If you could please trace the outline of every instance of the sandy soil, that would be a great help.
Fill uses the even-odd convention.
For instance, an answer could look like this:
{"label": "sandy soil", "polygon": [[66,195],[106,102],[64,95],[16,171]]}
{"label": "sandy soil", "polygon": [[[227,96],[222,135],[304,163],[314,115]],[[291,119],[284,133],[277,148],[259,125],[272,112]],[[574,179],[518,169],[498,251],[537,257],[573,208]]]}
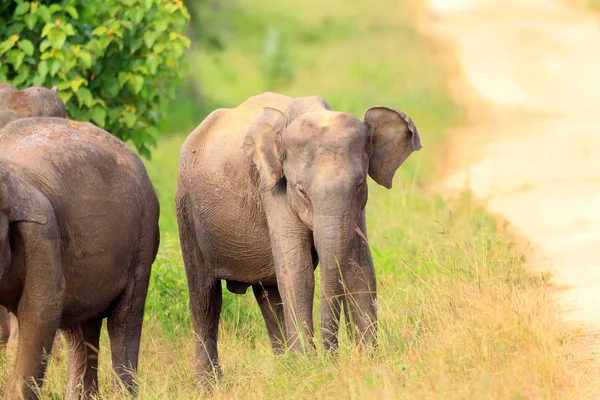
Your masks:
{"label": "sandy soil", "polygon": [[600,20],[593,14],[555,0],[429,0],[431,17],[426,24],[454,48],[466,85],[463,90],[474,119],[466,132],[460,132],[451,149],[446,187],[459,190],[466,186],[494,212],[501,214],[532,244],[535,267],[549,270],[557,287],[557,300],[563,318],[583,325],[599,346],[600,318]]}

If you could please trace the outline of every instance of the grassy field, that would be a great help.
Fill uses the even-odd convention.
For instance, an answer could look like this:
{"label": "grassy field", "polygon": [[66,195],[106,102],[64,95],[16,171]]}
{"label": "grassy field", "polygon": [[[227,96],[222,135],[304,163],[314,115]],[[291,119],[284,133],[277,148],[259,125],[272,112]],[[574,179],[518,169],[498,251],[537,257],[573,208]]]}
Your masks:
{"label": "grassy field", "polygon": [[[216,398],[363,398],[516,399],[576,397],[577,387],[565,353],[571,337],[557,324],[549,302],[546,279],[527,274],[522,267],[523,257],[500,222],[486,213],[466,194],[448,202],[431,192],[431,184],[439,169],[439,149],[449,128],[461,123],[463,112],[448,98],[447,77],[438,49],[420,36],[412,27],[419,10],[411,2],[392,0],[369,1],[315,0],[291,1],[243,0],[234,5],[222,5],[221,13],[228,18],[227,50],[221,54],[190,53],[190,71],[201,76],[207,102],[199,111],[181,102],[173,104],[173,119],[177,119],[177,130],[163,140],[147,166],[161,199],[162,245],[152,280],[143,339],[139,378],[141,399],[180,399],[205,397],[195,386],[192,370],[193,348],[185,281],[178,243],[173,201],[179,148],[192,126],[186,126],[191,114],[195,125],[204,117],[202,109],[234,105],[267,88],[260,68],[264,34],[269,28],[280,28],[295,75],[291,84],[277,89],[289,95],[320,94],[335,108],[361,116],[367,107],[379,104],[399,108],[413,117],[421,133],[424,149],[413,156],[399,172],[390,192],[371,181],[368,214],[370,240],[379,282],[380,346],[376,354],[360,354],[343,338],[338,359],[326,355],[273,357],[260,314],[251,294],[235,295],[225,292],[220,337],[220,353],[225,375],[212,394]],[[47,398],[62,398],[66,381],[65,354],[51,365],[43,394]],[[101,397],[114,398],[119,394],[112,389],[108,339],[104,333],[101,345]],[[0,387],[5,384],[13,354],[0,360]]]}

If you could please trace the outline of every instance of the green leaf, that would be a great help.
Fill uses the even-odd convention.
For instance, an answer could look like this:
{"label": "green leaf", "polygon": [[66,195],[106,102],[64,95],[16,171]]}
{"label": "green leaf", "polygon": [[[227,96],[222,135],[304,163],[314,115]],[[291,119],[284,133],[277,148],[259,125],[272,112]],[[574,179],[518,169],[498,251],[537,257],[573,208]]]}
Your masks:
{"label": "green leaf", "polygon": [[43,78],[45,78],[48,72],[48,62],[46,61],[40,61],[38,65],[38,75],[42,77]]}
{"label": "green leaf", "polygon": [[68,23],[64,24],[61,24],[60,27],[61,31],[62,30],[69,36],[75,35],[75,31],[72,24]]}
{"label": "green leaf", "polygon": [[153,4],[153,0],[145,0],[144,4],[145,10],[146,12],[150,10],[151,9]]}
{"label": "green leaf", "polygon": [[155,42],[159,34],[158,32],[150,31],[146,31],[144,34],[143,38],[146,45],[149,49],[151,49]]}
{"label": "green leaf", "polygon": [[43,21],[47,23],[50,22],[51,18],[51,15],[49,10],[47,6],[43,5],[40,5],[37,11],[37,14],[41,17]]}
{"label": "green leaf", "polygon": [[11,40],[9,39],[2,42],[0,42],[0,55],[4,54],[6,52],[11,49],[14,46],[14,42]]}
{"label": "green leaf", "polygon": [[61,64],[61,61],[57,59],[52,59],[50,62],[50,76],[53,77],[54,77],[60,68]]}
{"label": "green leaf", "polygon": [[73,95],[73,92],[69,91],[59,91],[58,94],[61,98],[64,103],[67,104]]}
{"label": "green leaf", "polygon": [[5,59],[7,63],[12,64],[14,69],[17,70],[21,65],[23,61],[25,54],[22,52],[17,50],[17,49],[13,49],[6,53]]}
{"label": "green leaf", "polygon": [[36,0],[36,2],[31,3],[30,12],[30,14],[34,15],[38,8],[39,4]]}
{"label": "green leaf", "polygon": [[93,35],[100,36],[104,35],[107,31],[107,28],[104,26],[99,26],[93,30],[92,33]]}
{"label": "green leaf", "polygon": [[32,82],[33,86],[42,86],[43,84],[44,79],[41,76],[37,75],[33,78]]}
{"label": "green leaf", "polygon": [[91,108],[93,104],[93,97],[90,90],[88,88],[84,87],[80,87],[78,91],[76,93],[77,98],[80,106],[84,105],[89,108]]}
{"label": "green leaf", "polygon": [[133,23],[136,25],[138,25],[142,20],[144,16],[144,12],[140,7],[136,7],[134,12]]}
{"label": "green leaf", "polygon": [[79,55],[79,59],[84,67],[89,69],[92,65],[92,57],[90,53],[86,51],[82,51]]}
{"label": "green leaf", "polygon": [[116,79],[112,79],[106,84],[106,88],[108,92],[109,96],[113,97],[113,98],[117,96],[121,90],[122,86]]}
{"label": "green leaf", "polygon": [[131,75],[128,73],[122,71],[118,73],[117,78],[119,83],[121,87],[128,81]]}
{"label": "green leaf", "polygon": [[34,52],[34,47],[31,41],[26,39],[22,39],[24,40],[20,40],[18,45],[21,50],[28,56],[32,56]]}
{"label": "green leaf", "polygon": [[61,82],[57,85],[59,90],[64,90],[68,89],[72,87],[72,83],[67,81],[63,81],[65,82]]}
{"label": "green leaf", "polygon": [[13,83],[16,87],[20,86],[26,81],[29,76],[31,70],[31,66],[27,64],[25,64],[17,71],[19,72],[17,77],[13,82]]}
{"label": "green leaf", "polygon": [[157,68],[158,70],[159,62],[158,58],[155,54],[151,54],[146,58],[146,63],[149,69],[150,74],[152,75],[156,74]]}
{"label": "green leaf", "polygon": [[50,44],[49,40],[45,39],[40,44],[40,51],[43,52],[50,46]]}
{"label": "green leaf", "polygon": [[90,116],[93,122],[95,122],[98,126],[103,127],[105,126],[106,111],[101,106],[97,105],[95,106],[94,106],[90,113]]}
{"label": "green leaf", "polygon": [[127,112],[123,112],[122,117],[123,122],[125,123],[128,128],[132,128],[135,124],[137,119],[136,115],[133,113],[129,112],[125,111]]}
{"label": "green leaf", "polygon": [[65,10],[72,18],[76,19],[79,19],[79,15],[75,7],[73,6],[67,6],[66,8],[65,6]]}
{"label": "green leaf", "polygon": [[140,92],[144,84],[144,78],[140,75],[134,75],[130,80],[129,82],[133,90],[136,95]]}
{"label": "green leaf", "polygon": [[144,75],[149,75],[149,71],[147,67],[143,65],[140,65],[134,68],[134,72],[136,72],[140,73]]}
{"label": "green leaf", "polygon": [[181,41],[187,49],[188,48],[191,46],[191,42],[189,38],[185,36],[181,35],[180,38]]}
{"label": "green leaf", "polygon": [[82,84],[84,83],[83,78],[82,80],[79,76],[78,79],[73,80],[70,84],[70,86],[74,92],[77,92]]}
{"label": "green leaf", "polygon": [[67,36],[65,32],[61,30],[55,29],[50,31],[48,35],[48,39],[50,43],[50,44],[54,49],[58,49],[62,48],[66,40]]}
{"label": "green leaf", "polygon": [[50,22],[45,24],[41,32],[41,36],[42,38],[47,36],[52,29],[56,26],[54,23],[53,23]]}
{"label": "green leaf", "polygon": [[15,18],[17,16],[19,16],[24,14],[29,10],[30,4],[29,2],[23,2],[16,7],[14,14]]}
{"label": "green leaf", "polygon": [[62,9],[61,5],[53,4],[49,6],[49,12],[52,14],[58,11],[61,11]]}
{"label": "green leaf", "polygon": [[33,14],[28,14],[24,16],[24,19],[25,23],[29,30],[33,30],[37,22],[37,16]]}

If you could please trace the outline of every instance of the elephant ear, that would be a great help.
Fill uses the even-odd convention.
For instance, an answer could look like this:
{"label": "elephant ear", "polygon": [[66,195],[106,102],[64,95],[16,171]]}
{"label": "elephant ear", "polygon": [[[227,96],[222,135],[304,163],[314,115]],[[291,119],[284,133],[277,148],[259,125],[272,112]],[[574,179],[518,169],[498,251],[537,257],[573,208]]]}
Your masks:
{"label": "elephant ear", "polygon": [[261,112],[251,125],[245,136],[243,146],[246,153],[252,160],[259,173],[261,184],[261,189],[271,190],[283,176],[283,167],[277,145],[277,137],[285,127],[286,123],[286,116],[280,111],[270,107],[264,107]]}
{"label": "elephant ear", "polygon": [[8,171],[0,171],[1,178],[0,179],[0,211],[8,215],[9,222],[25,221],[43,224],[47,222],[46,214],[41,204],[37,193],[25,183],[11,175]]}
{"label": "elephant ear", "polygon": [[373,148],[369,166],[369,175],[379,184],[389,189],[392,187],[392,182],[395,172],[413,151],[418,151],[422,147],[417,129],[411,118],[404,113],[388,107],[377,106],[369,108],[365,113],[364,120],[371,134]]}

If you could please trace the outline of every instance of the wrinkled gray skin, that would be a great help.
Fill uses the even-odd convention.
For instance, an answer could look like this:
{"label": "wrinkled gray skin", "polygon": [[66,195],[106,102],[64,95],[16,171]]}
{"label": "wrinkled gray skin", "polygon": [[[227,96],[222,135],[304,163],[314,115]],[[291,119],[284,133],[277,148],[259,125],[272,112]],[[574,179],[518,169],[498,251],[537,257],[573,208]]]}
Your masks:
{"label": "wrinkled gray skin", "polygon": [[[49,90],[42,87],[31,87],[21,91],[17,90],[14,86],[6,83],[0,83],[0,129],[12,121],[21,118],[38,116],[57,117],[66,118],[66,110],[64,104],[57,93],[57,86]],[[15,341],[18,334],[18,324],[15,316],[9,313],[5,307],[0,306],[0,350],[4,348],[8,345],[9,339]],[[58,355],[57,348],[61,343],[59,334],[57,333],[53,347]]]}
{"label": "wrinkled gray skin", "polygon": [[220,280],[226,280],[228,289],[234,293],[243,293],[251,285],[263,315],[275,353],[281,352],[285,345],[294,350],[302,349],[302,336],[311,344],[313,324],[314,269],[319,261],[321,266],[322,334],[326,348],[336,348],[341,308],[351,319],[355,328],[351,331],[358,343],[376,345],[376,279],[366,233],[365,208],[367,197],[367,173],[380,184],[390,189],[395,171],[412,152],[421,148],[420,139],[414,124],[406,114],[384,107],[374,107],[367,110],[363,122],[346,113],[331,111],[323,99],[316,97],[294,98],[272,93],[266,93],[251,98],[236,108],[215,110],[188,137],[181,151],[176,201],[178,222],[196,336],[195,372],[200,383],[208,383],[210,376],[220,374],[217,347],[217,333],[222,300]]}
{"label": "wrinkled gray skin", "polygon": [[107,318],[115,375],[133,392],[145,301],[151,268],[159,243],[158,219],[159,207],[154,189],[138,156],[122,142],[94,125],[60,118],[24,118],[13,121],[0,130],[0,303],[17,316],[19,323],[19,334],[16,364],[10,381],[5,390],[5,399],[32,398],[36,396],[30,388],[32,380],[41,385],[55,332],[60,328],[68,344],[69,360],[67,398],[93,394],[97,387],[98,344],[103,319]]}

